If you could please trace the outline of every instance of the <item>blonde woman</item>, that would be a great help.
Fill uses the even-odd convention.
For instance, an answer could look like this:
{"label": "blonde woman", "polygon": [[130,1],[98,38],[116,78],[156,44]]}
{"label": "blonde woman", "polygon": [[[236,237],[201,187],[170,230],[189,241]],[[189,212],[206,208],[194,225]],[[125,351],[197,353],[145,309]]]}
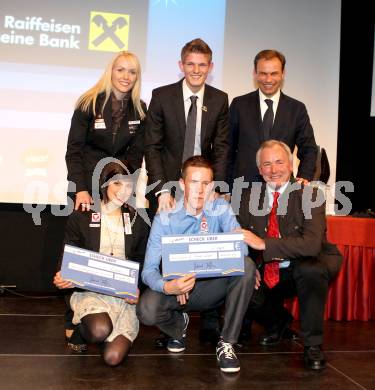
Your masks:
{"label": "blonde woman", "polygon": [[[96,165],[102,158],[113,157],[128,161],[134,170],[138,169],[142,164],[144,139],[144,122],[146,111],[146,104],[140,100],[141,86],[141,68],[138,58],[132,53],[124,50],[115,55],[96,84],[82,95],[77,101],[71,122],[66,155],[66,161],[68,173],[68,180],[76,184],[74,200],[75,210],[81,209],[89,212],[92,201],[91,191],[92,187],[92,175]],[[72,311],[68,308],[66,314],[66,337],[71,344],[75,344],[71,338],[74,327],[72,323]]]}
{"label": "blonde woman", "polygon": [[143,156],[144,134],[143,122],[145,118],[146,106],[144,102],[140,100],[141,84],[141,68],[138,58],[132,53],[124,50],[116,55],[108,65],[98,82],[78,99],[71,122],[66,155],[66,161],[68,173],[68,180],[76,184],[74,205],[76,209],[89,210],[92,201],[91,192],[92,174],[97,163],[104,157],[115,157],[121,160],[127,160],[136,171],[141,165]]}

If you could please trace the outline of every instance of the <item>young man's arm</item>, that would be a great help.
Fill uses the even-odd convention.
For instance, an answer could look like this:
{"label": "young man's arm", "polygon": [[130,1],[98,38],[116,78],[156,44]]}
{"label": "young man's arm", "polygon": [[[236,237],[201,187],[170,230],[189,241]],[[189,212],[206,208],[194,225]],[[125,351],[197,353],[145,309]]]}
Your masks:
{"label": "young man's arm", "polygon": [[170,234],[168,227],[170,225],[163,225],[161,215],[157,214],[153,222],[147,246],[144,267],[142,273],[142,279],[145,284],[149,286],[152,290],[167,294],[168,295],[179,295],[188,293],[194,287],[195,281],[195,275],[189,274],[177,279],[175,279],[168,281],[164,281],[160,273],[161,251],[161,239],[163,235]]}
{"label": "young man's arm", "polygon": [[148,240],[145,257],[144,265],[142,273],[142,278],[143,282],[153,290],[160,292],[163,292],[164,281],[162,277],[160,272],[161,252],[161,238],[164,233],[163,224],[162,226],[160,215],[156,215],[153,222]]}

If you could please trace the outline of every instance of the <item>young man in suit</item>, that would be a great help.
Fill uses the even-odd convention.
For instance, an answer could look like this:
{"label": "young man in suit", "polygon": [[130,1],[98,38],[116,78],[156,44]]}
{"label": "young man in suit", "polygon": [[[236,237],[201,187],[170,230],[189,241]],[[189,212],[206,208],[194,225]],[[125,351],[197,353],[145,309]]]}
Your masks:
{"label": "young man in suit", "polygon": [[[146,118],[145,141],[145,158],[149,184],[159,182],[153,193],[157,200],[157,206],[159,210],[170,210],[174,203],[174,191],[164,185],[170,181],[178,182],[180,176],[182,163],[188,158],[194,155],[201,155],[210,160],[214,168],[214,180],[219,181],[226,181],[226,163],[229,152],[228,97],[226,93],[206,84],[206,80],[213,67],[212,58],[212,52],[209,46],[201,39],[194,39],[182,48],[179,66],[185,77],[176,83],[164,86],[153,90],[152,97]],[[151,203],[156,199],[150,199]]]}
{"label": "young man in suit", "polygon": [[[173,209],[175,202],[175,190],[166,183],[171,182],[177,183],[180,178],[182,162],[194,155],[201,155],[210,160],[213,165],[214,181],[226,181],[227,170],[226,166],[229,154],[229,128],[228,97],[226,93],[205,83],[213,67],[212,52],[209,46],[201,39],[195,39],[185,44],[182,49],[179,67],[184,76],[179,82],[154,89],[147,115],[145,133],[145,158],[148,177],[148,185],[159,182],[149,197],[151,219],[157,210],[166,211]],[[214,311],[203,315],[202,328],[200,334],[200,340],[216,343],[219,332],[218,316]],[[156,344],[163,345],[157,339]]]}
{"label": "young man in suit", "polygon": [[259,88],[255,91],[233,99],[230,108],[230,126],[231,152],[229,174],[231,180],[243,176],[246,182],[261,181],[255,159],[256,153],[263,141],[274,139],[282,141],[288,145],[292,152],[297,145],[298,149],[297,156],[300,161],[297,177],[298,181],[306,183],[313,179],[317,156],[317,147],[307,111],[304,104],[284,94],[281,90],[285,74],[285,58],[283,54],[275,50],[263,50],[257,54],[254,60],[253,77]]}
{"label": "young man in suit", "polygon": [[254,293],[250,310],[252,317],[264,325],[267,330],[259,342],[263,345],[272,345],[279,341],[292,318],[283,305],[284,298],[297,295],[300,309],[301,333],[304,343],[304,359],[307,367],[318,370],[325,367],[325,359],[321,347],[323,340],[324,311],[329,281],[336,276],[341,266],[342,257],[336,246],[326,241],[326,224],[324,195],[320,191],[292,180],[293,157],[289,148],[284,142],[269,140],[262,144],[256,155],[257,165],[265,183],[259,183],[260,190],[256,190],[257,184],[243,193],[239,215],[239,220],[245,241],[249,246],[251,259],[259,259],[258,264],[262,276],[261,287]]}

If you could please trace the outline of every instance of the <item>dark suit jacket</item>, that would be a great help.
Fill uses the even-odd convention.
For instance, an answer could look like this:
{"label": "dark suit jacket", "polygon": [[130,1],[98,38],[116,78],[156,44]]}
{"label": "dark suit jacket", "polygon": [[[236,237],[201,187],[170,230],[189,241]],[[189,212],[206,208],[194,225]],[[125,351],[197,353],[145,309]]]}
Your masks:
{"label": "dark suit jacket", "polygon": [[[308,214],[302,204],[303,196],[303,189],[291,191],[288,198],[288,188],[279,199],[279,207],[285,207],[286,213],[277,216],[281,238],[266,238],[266,231],[268,220],[268,214],[260,216],[253,210],[249,213],[249,203],[251,195],[251,190],[245,190],[242,196],[239,215],[239,222],[242,228],[249,230],[265,240],[266,248],[263,252],[263,260],[267,262],[277,259],[288,259],[292,261],[299,261],[305,259],[317,259],[327,267],[330,280],[337,274],[341,266],[342,261],[342,257],[336,246],[330,243],[326,239],[326,226],[325,203],[320,206],[311,209],[311,218],[307,218]],[[263,209],[264,202],[269,203],[265,200],[266,192],[266,185],[262,183],[262,188],[258,202],[254,199],[254,204],[259,209]],[[318,191],[310,187],[306,190],[311,192],[312,199],[315,199]],[[250,248],[250,256],[254,259],[258,259],[258,253]]]}
{"label": "dark suit jacket", "polygon": [[[160,191],[166,182],[179,180],[181,171],[186,125],[182,86],[182,80],[177,83],[161,87],[153,90],[152,97],[146,119],[145,142],[145,158],[149,184],[160,181],[154,192]],[[226,181],[226,166],[229,153],[228,137],[229,133],[228,116],[228,97],[226,93],[206,84],[204,93],[203,104],[207,109],[202,111],[201,135],[201,154],[212,161],[214,168],[214,179]]]}
{"label": "dark suit jacket", "polygon": [[[96,227],[93,227],[92,218],[93,211],[87,212],[77,210],[73,212],[69,217],[66,225],[65,232],[64,244],[67,244],[94,251],[99,252],[100,246],[100,241],[101,223],[95,223]],[[149,227],[143,219],[138,214],[132,226],[132,234],[124,234],[125,244],[125,257],[131,260],[139,262],[142,266],[143,262],[149,233]],[[135,215],[134,209],[130,208],[123,208],[121,212],[129,212],[131,221],[132,221]]]}
{"label": "dark suit jacket", "polygon": [[[244,176],[245,182],[262,181],[256,163],[256,153],[264,139],[261,127],[262,122],[258,90],[247,94],[234,98],[230,106],[230,128],[231,154],[229,164],[229,176],[231,180],[238,177]],[[313,130],[304,104],[282,93],[281,94],[273,126],[271,130],[271,139],[282,141],[288,145],[293,153],[295,146],[299,147],[297,155],[300,160],[297,177],[301,177],[312,181],[316,165],[317,151]]]}
{"label": "dark suit jacket", "polygon": [[[93,212],[85,212],[77,210],[73,212],[68,218],[65,230],[64,245],[67,244],[93,251],[99,252],[100,246],[100,239],[101,225],[100,223],[95,227],[90,226]],[[127,259],[140,263],[140,269],[139,274],[140,276],[143,268],[144,259],[150,228],[138,214],[132,226],[132,234],[124,234],[125,244],[125,255]],[[131,221],[133,221],[135,214],[134,209],[122,207],[122,212],[129,212]],[[140,277],[139,278],[138,285],[142,290],[144,287]],[[62,254],[59,263],[59,269],[61,268]]]}
{"label": "dark suit jacket", "polygon": [[[122,160],[127,159],[134,169],[138,169],[142,164],[144,145],[144,121],[141,121],[130,98],[129,100],[126,113],[122,121],[114,142],[113,144],[112,125],[112,115],[111,98],[104,107],[103,116],[106,128],[104,129],[95,129],[95,119],[101,117],[101,109],[105,95],[101,93],[98,97],[95,117],[91,109],[87,113],[77,108],[74,112],[71,122],[66,155],[66,161],[68,172],[68,180],[76,183],[76,192],[86,190],[91,192],[92,182],[92,174],[96,165],[102,158],[109,157],[114,157]],[[129,121],[140,121],[139,124],[129,124]],[[146,112],[146,105],[142,103],[143,108]]]}

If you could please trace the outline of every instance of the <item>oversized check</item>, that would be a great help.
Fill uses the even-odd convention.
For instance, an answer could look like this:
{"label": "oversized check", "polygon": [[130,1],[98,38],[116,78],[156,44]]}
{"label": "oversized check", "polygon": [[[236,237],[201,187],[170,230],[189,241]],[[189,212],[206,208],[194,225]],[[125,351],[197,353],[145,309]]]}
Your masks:
{"label": "oversized check", "polygon": [[62,264],[61,273],[63,278],[70,281],[76,286],[80,288],[108,295],[116,296],[124,298],[137,298],[139,267],[139,263],[133,261],[121,259],[69,245],[65,245]]}
{"label": "oversized check", "polygon": [[243,235],[238,233],[219,233],[217,234],[206,234],[165,236],[162,237],[162,273],[164,279],[172,279],[177,278],[189,273],[195,273],[197,278],[244,275],[244,257],[245,245],[243,241]]}

